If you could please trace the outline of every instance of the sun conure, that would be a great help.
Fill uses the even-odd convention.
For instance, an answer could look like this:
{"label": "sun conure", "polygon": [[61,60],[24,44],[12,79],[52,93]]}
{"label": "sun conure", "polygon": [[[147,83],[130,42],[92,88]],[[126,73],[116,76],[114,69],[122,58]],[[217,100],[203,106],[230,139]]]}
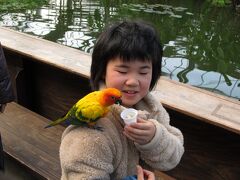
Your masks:
{"label": "sun conure", "polygon": [[61,123],[64,122],[68,124],[78,125],[91,127],[94,128],[97,120],[101,117],[103,117],[107,114],[108,110],[108,107],[114,104],[121,104],[121,92],[118,90],[114,88],[108,88],[100,91],[96,91],[92,92],[85,96],[81,99],[75,104],[73,106],[64,117],[58,119],[52,122],[44,128],[46,128],[51,127]]}

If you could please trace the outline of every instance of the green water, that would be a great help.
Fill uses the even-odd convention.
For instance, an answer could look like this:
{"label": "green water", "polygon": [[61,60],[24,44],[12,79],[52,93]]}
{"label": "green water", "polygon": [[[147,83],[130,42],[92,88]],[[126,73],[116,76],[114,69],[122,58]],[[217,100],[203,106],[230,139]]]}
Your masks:
{"label": "green water", "polygon": [[37,7],[25,8],[18,10],[14,7],[12,10],[0,12],[0,25],[52,41],[79,49],[88,53],[92,53],[92,48],[99,33],[107,23],[122,19],[142,19],[150,22],[155,25],[159,32],[163,45],[164,43],[163,75],[175,80],[195,86],[206,89],[213,92],[240,99],[240,16],[235,13],[231,6],[221,7],[213,7],[207,1],[199,0],[162,0],[154,1],[148,0],[142,1],[138,0],[126,1],[94,0],[88,1],[78,0],[51,0],[48,4]]}

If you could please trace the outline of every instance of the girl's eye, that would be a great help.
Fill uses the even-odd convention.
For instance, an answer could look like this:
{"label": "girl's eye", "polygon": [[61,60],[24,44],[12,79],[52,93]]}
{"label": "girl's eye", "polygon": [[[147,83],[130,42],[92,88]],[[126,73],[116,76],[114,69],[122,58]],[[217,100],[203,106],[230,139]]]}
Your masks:
{"label": "girl's eye", "polygon": [[128,72],[124,71],[116,71],[121,74],[126,74]]}
{"label": "girl's eye", "polygon": [[149,73],[147,72],[140,72],[141,75],[147,75]]}

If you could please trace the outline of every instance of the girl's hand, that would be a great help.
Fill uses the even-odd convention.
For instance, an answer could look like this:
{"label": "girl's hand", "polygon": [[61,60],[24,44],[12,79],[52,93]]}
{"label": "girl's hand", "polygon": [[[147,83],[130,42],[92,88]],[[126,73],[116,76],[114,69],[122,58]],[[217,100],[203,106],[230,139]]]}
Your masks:
{"label": "girl's hand", "polygon": [[155,180],[155,176],[153,172],[143,169],[141,166],[137,165],[137,180],[145,180],[143,179],[150,180]]}
{"label": "girl's hand", "polygon": [[145,120],[138,118],[137,123],[129,124],[131,125],[126,125],[124,128],[124,132],[123,132],[128,138],[141,145],[147,144],[147,143],[151,141],[155,134],[156,130],[156,128],[153,122],[146,120]]}

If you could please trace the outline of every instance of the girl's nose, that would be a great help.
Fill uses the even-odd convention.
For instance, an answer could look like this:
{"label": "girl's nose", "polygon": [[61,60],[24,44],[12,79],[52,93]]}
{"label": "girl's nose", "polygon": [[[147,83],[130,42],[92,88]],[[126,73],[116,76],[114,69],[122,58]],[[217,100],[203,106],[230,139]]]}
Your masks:
{"label": "girl's nose", "polygon": [[129,77],[126,81],[126,85],[131,86],[138,86],[139,84],[139,80],[135,77]]}

